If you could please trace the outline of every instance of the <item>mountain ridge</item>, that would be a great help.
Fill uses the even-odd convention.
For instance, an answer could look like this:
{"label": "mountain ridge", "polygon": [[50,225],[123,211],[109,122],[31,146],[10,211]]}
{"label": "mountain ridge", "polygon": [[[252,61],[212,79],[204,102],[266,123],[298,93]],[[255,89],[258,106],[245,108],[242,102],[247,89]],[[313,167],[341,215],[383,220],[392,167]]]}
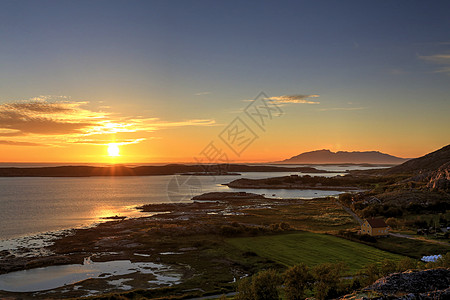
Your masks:
{"label": "mountain ridge", "polygon": [[399,173],[412,173],[425,172],[436,171],[442,166],[450,161],[450,144],[439,149],[429,153],[423,156],[409,160],[399,165],[386,170],[386,173],[392,174]]}
{"label": "mountain ridge", "polygon": [[409,159],[394,156],[378,151],[340,151],[334,152],[327,149],[322,149],[313,151],[305,152],[287,159],[277,162],[280,163],[295,163],[318,164],[338,164],[349,163],[356,164],[354,163],[373,164],[401,164]]}

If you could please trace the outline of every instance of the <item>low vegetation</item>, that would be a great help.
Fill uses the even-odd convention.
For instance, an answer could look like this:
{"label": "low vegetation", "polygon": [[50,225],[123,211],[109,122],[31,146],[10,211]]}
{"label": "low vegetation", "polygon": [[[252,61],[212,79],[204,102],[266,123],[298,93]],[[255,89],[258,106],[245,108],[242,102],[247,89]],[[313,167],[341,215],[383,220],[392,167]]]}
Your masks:
{"label": "low vegetation", "polygon": [[313,297],[319,300],[332,299],[346,294],[373,283],[378,279],[392,273],[415,269],[423,269],[441,267],[450,268],[450,252],[436,262],[425,264],[409,258],[403,258],[399,260],[393,260],[385,259],[380,262],[367,264],[356,274],[352,278],[344,277],[347,267],[345,263],[324,263],[311,267],[304,263],[297,264],[287,269],[283,272],[277,272],[274,270],[268,270],[262,271],[250,277],[243,278],[238,283],[236,300],[270,299],[272,300],[279,299],[295,300],[304,299],[307,297]]}
{"label": "low vegetation", "polygon": [[267,189],[274,188],[285,188],[290,189],[307,188],[330,189],[343,189],[347,190],[352,188],[357,189],[373,189],[380,185],[390,185],[405,177],[403,176],[392,175],[386,176],[366,176],[362,177],[350,175],[329,177],[311,176],[308,175],[302,176],[291,175],[293,176],[288,176],[260,179],[248,179],[244,178],[235,180],[229,183],[228,186],[236,188],[263,188]]}
{"label": "low vegetation", "polygon": [[336,235],[346,239],[357,242],[366,244],[367,245],[382,250],[417,259],[419,259],[426,255],[437,254],[443,254],[450,251],[450,246],[446,244],[435,243],[427,240],[413,239],[391,236],[378,238],[374,238],[366,235],[359,235],[355,230],[345,230],[340,232]]}
{"label": "low vegetation", "polygon": [[245,252],[254,253],[259,256],[266,258],[286,266],[292,266],[299,263],[304,263],[310,267],[324,263],[331,263],[344,262],[349,266],[348,273],[353,275],[367,264],[378,262],[388,259],[395,261],[401,260],[404,257],[389,252],[377,249],[368,245],[351,241],[330,235],[307,232],[296,232],[276,235],[227,239],[226,241],[230,244]]}

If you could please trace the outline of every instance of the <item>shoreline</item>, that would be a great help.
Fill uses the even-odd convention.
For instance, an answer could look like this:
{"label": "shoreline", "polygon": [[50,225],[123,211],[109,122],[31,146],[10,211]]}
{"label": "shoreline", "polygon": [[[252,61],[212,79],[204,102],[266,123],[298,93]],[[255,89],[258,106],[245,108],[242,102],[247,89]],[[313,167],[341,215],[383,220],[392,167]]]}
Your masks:
{"label": "shoreline", "polygon": [[274,190],[278,189],[297,190],[313,190],[336,191],[347,191],[351,192],[360,191],[364,190],[358,187],[336,186],[313,186],[303,185],[299,186],[285,185],[279,185],[275,186],[271,185],[260,185],[258,186],[248,185],[232,184],[229,183],[221,185],[227,186],[231,188],[242,189],[263,189]]}
{"label": "shoreline", "polygon": [[[322,197],[310,199],[268,198],[258,194],[242,192],[213,192],[194,196],[192,202],[148,204],[137,208],[142,211],[153,213],[154,215],[122,220],[107,220],[90,228],[73,229],[69,234],[57,237],[51,245],[43,246],[46,252],[34,257],[23,257],[11,256],[0,260],[0,281],[9,282],[17,275],[28,273],[34,274],[48,286],[54,287],[56,283],[52,281],[53,272],[64,270],[71,276],[71,269],[84,273],[93,270],[94,276],[81,278],[77,281],[67,281],[49,290],[33,291],[27,282],[19,283],[20,292],[0,291],[0,297],[27,299],[49,299],[76,298],[89,296],[108,297],[110,293],[132,295],[136,290],[150,298],[173,296],[181,298],[193,298],[234,291],[236,280],[269,268],[282,272],[286,266],[256,253],[235,246],[229,241],[239,238],[275,238],[301,234],[329,234],[335,236],[341,230],[356,230],[360,226],[334,197]],[[121,271],[116,274],[111,266],[119,266]]]}
{"label": "shoreline", "polygon": [[[208,239],[217,240],[211,244],[222,243],[227,234],[223,229],[233,223],[232,219],[244,224],[242,228],[254,234],[281,230],[267,225],[250,223],[246,216],[250,210],[265,210],[277,207],[295,207],[307,203],[313,204],[317,201],[329,201],[325,198],[305,199],[273,199],[250,193],[236,193],[218,192],[211,201],[196,201],[181,203],[150,204],[143,207],[141,211],[155,213],[151,216],[120,220],[109,220],[88,228],[81,228],[64,231],[65,235],[53,236],[50,245],[42,245],[46,251],[34,256],[21,257],[10,254],[0,260],[0,274],[13,274],[12,272],[42,268],[43,273],[47,267],[62,265],[82,265],[86,258],[91,258],[94,263],[124,261],[131,263],[155,263],[162,264],[176,270],[182,283],[193,277],[196,272],[209,272],[215,269],[214,261],[197,261],[199,253],[208,253],[209,246],[205,248],[201,236],[208,236]],[[92,289],[92,279],[50,290],[50,295],[47,291],[15,293],[0,292],[0,296],[9,296],[26,295],[39,298],[57,297],[61,295],[73,297],[86,296]],[[152,277],[138,273],[119,278],[129,279],[134,288],[143,288]],[[244,276],[248,272],[236,266],[222,276]],[[109,279],[118,280],[118,276],[94,279],[97,287],[104,286]],[[192,241],[180,240],[180,236],[189,236],[193,234]],[[234,195],[241,195],[239,199],[234,199]],[[202,198],[211,198],[206,194]],[[104,291],[108,288],[97,288]],[[226,263],[222,268],[228,268]],[[142,278],[148,278],[143,283]],[[226,279],[232,281],[233,277]],[[348,222],[352,222],[351,217]]]}
{"label": "shoreline", "polygon": [[240,164],[187,165],[174,164],[159,166],[145,166],[129,167],[121,165],[104,167],[84,166],[68,166],[24,168],[14,167],[0,167],[0,177],[83,177],[106,176],[145,176],[168,175],[173,175],[190,173],[205,174],[209,175],[212,174],[220,175],[224,173],[253,172],[289,172],[312,173],[333,173],[325,170],[321,170],[311,167],[294,167],[272,166],[260,166]]}

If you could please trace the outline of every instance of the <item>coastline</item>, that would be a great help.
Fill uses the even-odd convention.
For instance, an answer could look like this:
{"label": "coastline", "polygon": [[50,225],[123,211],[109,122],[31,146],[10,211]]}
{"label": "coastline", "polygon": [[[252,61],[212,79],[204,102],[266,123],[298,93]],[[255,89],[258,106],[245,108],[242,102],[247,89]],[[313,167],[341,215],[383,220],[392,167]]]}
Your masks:
{"label": "coastline", "polygon": [[[123,263],[130,265],[144,263],[159,263],[180,278],[180,287],[184,287],[181,283],[191,280],[195,274],[213,271],[217,266],[215,262],[218,258],[209,261],[198,261],[198,257],[207,254],[214,245],[218,243],[225,247],[222,239],[230,234],[224,229],[235,220],[241,224],[239,228],[251,235],[260,233],[280,232],[281,228],[266,225],[246,217],[251,210],[265,211],[274,208],[297,208],[303,205],[319,205],[316,201],[330,203],[326,198],[308,199],[278,199],[266,198],[260,195],[245,193],[225,193],[216,193],[211,201],[194,201],[180,204],[172,203],[144,205],[140,210],[155,213],[151,216],[121,220],[109,220],[91,227],[68,230],[65,235],[55,236],[51,243],[44,246],[45,252],[35,256],[16,257],[12,255],[2,258],[0,266],[0,274],[13,274],[18,271],[42,269],[42,278],[45,278],[45,270],[51,266],[66,265],[84,265],[86,259],[92,260],[96,267],[100,262]],[[76,297],[86,296],[94,290],[109,290],[101,287],[111,280],[119,280],[119,276],[108,276],[104,278],[97,278],[67,285],[52,290],[51,295],[45,291],[18,293],[0,292],[0,296],[9,296],[26,295],[39,298],[58,297],[57,295]],[[134,288],[148,287],[147,281],[155,280],[153,275],[137,273],[124,275]],[[226,264],[220,267],[228,269],[217,280],[223,280],[223,275],[231,282],[237,277],[245,276],[249,271],[236,266],[231,268]],[[343,224],[353,224],[352,217],[345,217]],[[110,291],[120,291],[120,288],[114,288]],[[235,199],[236,194],[244,197]],[[212,198],[207,195],[199,198]],[[203,241],[205,236],[209,242]],[[262,259],[255,256],[255,260]]]}
{"label": "coastline", "polygon": [[46,167],[23,168],[13,167],[0,167],[0,177],[84,177],[107,176],[146,176],[165,175],[188,174],[196,173],[209,175],[212,174],[220,175],[229,173],[246,172],[290,172],[313,173],[329,173],[329,171],[321,170],[311,167],[293,167],[234,164],[190,165],[170,164],[161,166],[145,166],[129,167],[121,165],[117,165],[105,167],[85,166],[68,166]]}

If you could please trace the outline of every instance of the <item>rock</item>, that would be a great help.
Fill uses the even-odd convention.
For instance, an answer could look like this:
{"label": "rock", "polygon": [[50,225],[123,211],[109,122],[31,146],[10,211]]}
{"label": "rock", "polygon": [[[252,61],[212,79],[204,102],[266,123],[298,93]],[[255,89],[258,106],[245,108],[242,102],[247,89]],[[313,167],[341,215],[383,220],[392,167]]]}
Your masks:
{"label": "rock", "polygon": [[242,192],[211,192],[193,197],[192,200],[218,200],[227,201],[232,200],[253,199],[265,199],[265,197],[261,195],[252,193]]}
{"label": "rock", "polygon": [[450,285],[450,269],[438,268],[440,269],[432,269],[421,271],[408,271],[401,273],[394,273],[378,280],[373,284],[365,289],[378,292],[384,295],[388,295],[401,292],[402,293],[424,293],[430,291],[440,290],[448,288]]}
{"label": "rock", "polygon": [[340,300],[361,299],[394,300],[423,300],[450,299],[450,268],[438,268],[419,271],[408,271],[400,273],[394,273],[380,279],[371,285],[358,292],[341,297]]}
{"label": "rock", "polygon": [[431,173],[429,181],[427,185],[428,188],[433,189],[445,191],[450,191],[450,162],[443,165],[436,171]]}

